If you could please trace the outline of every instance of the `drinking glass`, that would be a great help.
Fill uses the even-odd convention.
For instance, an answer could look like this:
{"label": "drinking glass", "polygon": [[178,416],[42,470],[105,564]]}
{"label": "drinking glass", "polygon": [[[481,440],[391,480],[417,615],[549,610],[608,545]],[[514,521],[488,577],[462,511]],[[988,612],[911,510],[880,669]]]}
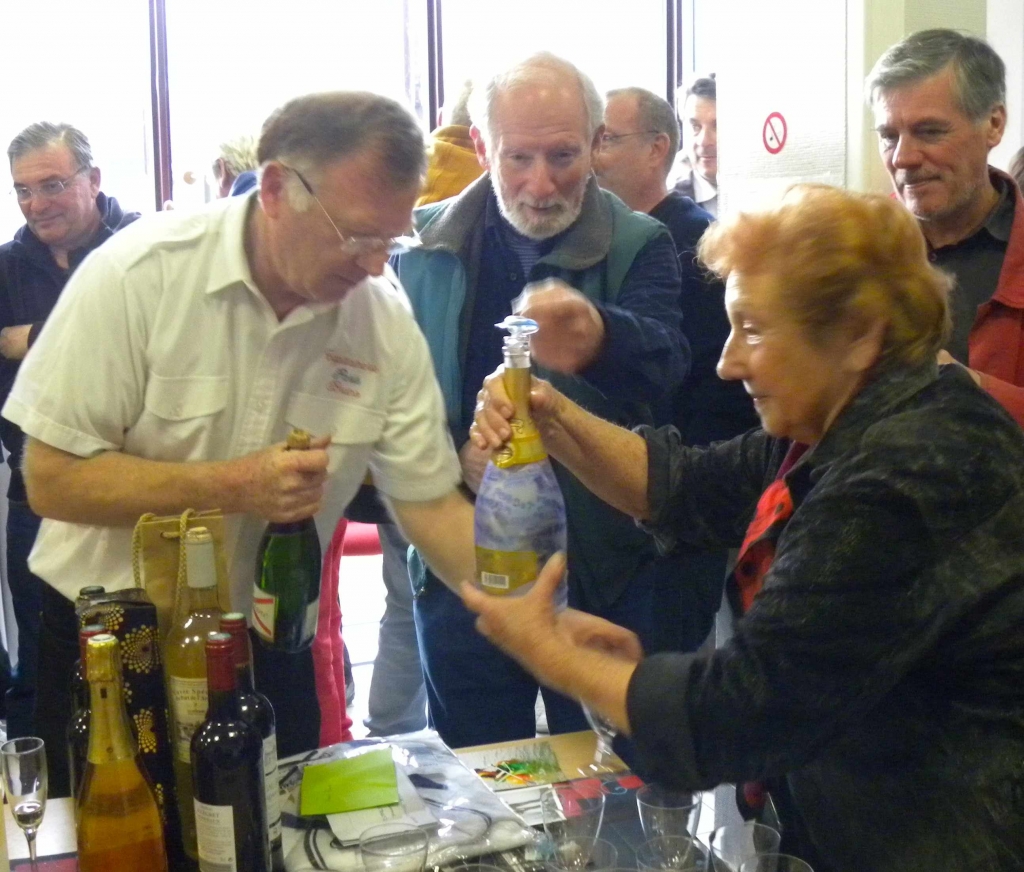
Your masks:
{"label": "drinking glass", "polygon": [[582,708],[589,725],[597,737],[594,760],[589,768],[592,773],[600,773],[616,771],[614,767],[610,765],[609,760],[614,754],[612,742],[617,732],[614,726],[607,720],[583,704]]}
{"label": "drinking glass", "polygon": [[0,758],[7,797],[15,820],[25,834],[29,851],[31,867],[37,868],[36,836],[43,817],[47,798],[47,767],[44,743],[42,739],[31,737],[24,737],[8,741],[0,746]]}
{"label": "drinking glass", "polygon": [[361,833],[359,845],[362,862],[367,872],[424,872],[427,856],[428,836],[425,831],[411,824],[397,823],[390,823],[374,826]]}
{"label": "drinking glass", "polygon": [[812,867],[804,861],[794,856],[783,854],[773,853],[749,858],[742,862],[739,868],[739,872],[813,872]]}
{"label": "drinking glass", "polygon": [[748,858],[777,853],[780,845],[780,833],[768,826],[751,821],[719,827],[710,834],[709,841],[715,872],[738,872],[741,863]]}
{"label": "drinking glass", "polygon": [[642,828],[646,838],[667,837],[696,837],[701,805],[701,794],[685,791],[671,791],[654,784],[649,784],[640,789],[636,794],[638,811]]}
{"label": "drinking glass", "polygon": [[612,843],[603,839],[578,837],[554,841],[551,845],[549,867],[560,872],[581,872],[586,869],[603,870],[615,867],[618,861],[618,851]]}
{"label": "drinking glass", "polygon": [[696,840],[687,836],[665,836],[647,839],[636,850],[636,868],[642,872],[663,872],[669,870],[691,872],[706,872],[708,864],[708,855],[706,849]]}
{"label": "drinking glass", "polygon": [[570,839],[596,839],[599,835],[604,814],[605,796],[600,784],[591,782],[566,782],[552,785],[542,791],[540,799],[544,831],[552,842]]}

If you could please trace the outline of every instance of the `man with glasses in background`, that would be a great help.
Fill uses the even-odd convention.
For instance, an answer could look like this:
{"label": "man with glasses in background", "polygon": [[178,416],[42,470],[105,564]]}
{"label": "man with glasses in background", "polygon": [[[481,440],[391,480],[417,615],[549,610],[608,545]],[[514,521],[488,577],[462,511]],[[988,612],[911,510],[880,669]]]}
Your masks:
{"label": "man with glasses in background", "polygon": [[[649,214],[667,226],[676,246],[681,274],[680,303],[683,314],[682,330],[690,345],[692,356],[690,371],[659,419],[677,426],[686,445],[705,445],[737,435],[759,424],[752,403],[740,382],[719,379],[716,367],[730,329],[724,303],[724,285],[699,266],[694,256],[697,244],[714,217],[677,190],[668,190],[667,178],[679,146],[679,133],[674,111],[667,100],[641,87],[612,90],[607,94],[603,131],[593,163],[600,185],[620,197],[631,209]],[[662,582],[657,585],[655,618],[658,628],[654,650],[694,651],[705,640],[720,602],[726,567],[726,551],[708,552],[682,545],[662,559]]]}
{"label": "man with glasses in background", "polygon": [[[0,403],[7,398],[22,361],[56,303],[70,276],[89,253],[139,216],[136,212],[125,213],[115,199],[100,192],[101,172],[94,164],[88,138],[72,125],[37,122],[18,133],[7,150],[13,182],[12,192],[26,220],[12,241],[0,246]],[[28,556],[39,529],[40,518],[29,508],[21,468],[24,435],[15,424],[0,419],[0,439],[9,454],[10,480],[8,489],[7,550],[8,578],[18,631],[18,666],[12,687],[7,692],[8,738],[34,734],[36,655],[42,582],[29,570]]]}
{"label": "man with glasses in background", "polygon": [[[678,264],[671,238],[662,225],[629,209],[597,186],[591,163],[603,129],[603,100],[588,77],[567,61],[541,52],[474,88],[470,106],[476,152],[487,173],[454,198],[416,210],[423,247],[399,256],[397,268],[431,348],[467,485],[475,492],[490,455],[467,440],[480,384],[502,361],[502,333],[493,326],[514,310],[537,321],[540,330],[531,338],[534,364],[594,413],[628,426],[651,420],[652,411],[685,377],[690,356],[680,325]],[[536,731],[537,682],[474,631],[474,617],[456,596],[413,559],[409,566],[418,592],[415,613],[432,725],[452,747],[531,737]],[[555,466],[568,511],[569,603],[629,627],[649,642],[657,556],[653,541],[628,518],[590,493],[562,468]],[[552,733],[586,729],[587,723],[577,703],[544,690],[547,724]]]}
{"label": "man with glasses in background", "polygon": [[[31,567],[45,581],[40,669],[53,679],[38,701],[39,732],[55,753],[49,755],[51,787],[68,792],[63,736],[71,712],[66,679],[76,656],[73,598],[80,585],[102,583],[110,590],[132,586],[131,533],[139,515],[221,507],[225,514],[225,548],[235,610],[249,611],[258,543],[267,521],[289,522],[315,515],[323,547],[369,469],[404,533],[451,584],[473,576],[472,507],[458,491],[459,463],[444,425],[444,408],[425,343],[387,260],[396,250],[417,244],[408,235],[426,164],[423,136],[414,118],[394,101],[371,94],[336,92],[299,97],[278,110],[264,125],[258,148],[261,181],[253,194],[219,200],[198,212],[145,218],[88,261],[67,288],[11,392],[3,413],[29,434],[24,470],[31,504],[44,518]],[[255,681],[276,708],[279,755],[285,756],[318,746],[321,728],[312,653],[281,654],[256,647]],[[293,426],[315,435],[310,451],[287,451],[283,441]]]}

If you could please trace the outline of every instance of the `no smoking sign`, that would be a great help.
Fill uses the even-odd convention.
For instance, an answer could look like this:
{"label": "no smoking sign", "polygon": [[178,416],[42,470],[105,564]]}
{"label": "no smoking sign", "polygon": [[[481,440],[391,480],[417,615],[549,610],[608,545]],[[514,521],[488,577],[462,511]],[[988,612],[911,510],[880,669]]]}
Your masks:
{"label": "no smoking sign", "polygon": [[781,152],[787,142],[788,129],[786,121],[782,114],[778,112],[772,112],[765,121],[762,133],[764,147],[769,153],[774,155]]}

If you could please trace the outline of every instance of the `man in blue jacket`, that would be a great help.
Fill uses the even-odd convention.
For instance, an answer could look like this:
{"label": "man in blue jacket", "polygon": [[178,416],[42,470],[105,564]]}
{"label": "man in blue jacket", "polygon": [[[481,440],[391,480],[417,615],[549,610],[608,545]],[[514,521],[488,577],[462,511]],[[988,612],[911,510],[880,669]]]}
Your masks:
{"label": "man in blue jacket", "polygon": [[[455,198],[417,210],[415,217],[424,246],[398,257],[397,269],[429,344],[467,486],[475,491],[489,457],[466,440],[482,380],[501,363],[502,334],[493,326],[514,310],[537,321],[541,329],[533,338],[533,357],[538,369],[594,413],[628,426],[653,419],[652,409],[682,382],[689,366],[689,349],[680,329],[679,270],[672,239],[661,224],[632,210],[596,185],[591,162],[602,132],[603,100],[588,77],[554,55],[540,53],[475,89],[470,108],[473,140],[486,174]],[[414,558],[409,567],[417,593],[415,613],[432,725],[454,747],[534,736],[537,682],[473,631],[473,615]],[[652,542],[625,516],[594,497],[562,468],[555,467],[567,506],[570,603],[650,637],[658,558]],[[553,733],[587,728],[577,704],[544,690],[548,725]]]}
{"label": "man in blue jacket", "polygon": [[[29,126],[13,139],[8,150],[14,192],[26,221],[10,242],[0,246],[0,405],[6,400],[22,360],[39,333],[71,274],[90,252],[139,216],[137,212],[124,213],[116,200],[100,192],[101,171],[93,164],[90,143],[83,133],[70,125],[41,122]],[[32,735],[35,694],[36,643],[39,630],[40,580],[29,571],[27,560],[41,521],[29,508],[21,471],[23,435],[18,426],[0,418],[0,439],[9,453],[10,481],[8,492],[7,545],[8,577],[18,629],[18,667],[14,682],[7,695],[8,737]]]}

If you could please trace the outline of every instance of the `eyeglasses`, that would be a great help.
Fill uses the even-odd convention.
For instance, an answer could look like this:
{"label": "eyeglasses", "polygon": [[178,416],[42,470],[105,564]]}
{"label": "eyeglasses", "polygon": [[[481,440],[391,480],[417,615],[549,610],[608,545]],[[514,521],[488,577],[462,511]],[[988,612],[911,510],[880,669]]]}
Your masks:
{"label": "eyeglasses", "polygon": [[374,255],[386,254],[390,256],[403,253],[420,246],[422,241],[413,227],[406,235],[390,238],[352,235],[344,235],[314,192],[310,184],[298,170],[281,164],[294,174],[307,192],[313,199],[329,222],[339,238],[343,250],[351,256]]}
{"label": "eyeglasses", "polygon": [[83,165],[70,176],[62,180],[52,180],[46,181],[35,187],[19,184],[15,184],[11,191],[20,203],[26,203],[35,197],[55,198],[66,190],[75,177],[91,168]]}
{"label": "eyeglasses", "polygon": [[631,137],[648,135],[661,133],[661,131],[651,129],[647,130],[620,134],[602,133],[599,139],[599,143],[601,147],[608,147],[616,144],[620,140]]}

